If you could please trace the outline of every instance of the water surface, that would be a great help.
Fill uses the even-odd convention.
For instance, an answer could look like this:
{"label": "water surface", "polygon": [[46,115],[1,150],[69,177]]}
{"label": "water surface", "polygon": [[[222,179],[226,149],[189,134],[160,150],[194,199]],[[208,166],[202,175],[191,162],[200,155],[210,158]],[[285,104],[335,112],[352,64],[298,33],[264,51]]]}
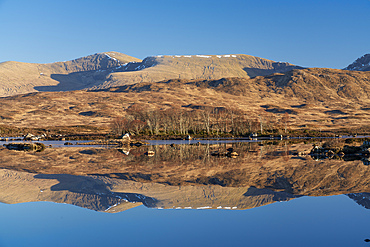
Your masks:
{"label": "water surface", "polygon": [[[202,141],[200,145],[187,141],[171,141],[172,146],[160,144],[135,148],[69,147],[49,148],[40,153],[20,152],[0,148],[0,218],[0,246],[108,246],[112,245],[143,246],[147,245],[154,246],[370,246],[364,240],[370,237],[369,223],[370,219],[370,168],[359,160],[350,161],[338,160],[314,160],[310,155],[296,155],[300,152],[306,153],[312,147],[312,143],[266,142],[233,142]],[[237,152],[239,156],[226,155],[232,151]],[[154,155],[148,155],[148,151],[152,151]]]}

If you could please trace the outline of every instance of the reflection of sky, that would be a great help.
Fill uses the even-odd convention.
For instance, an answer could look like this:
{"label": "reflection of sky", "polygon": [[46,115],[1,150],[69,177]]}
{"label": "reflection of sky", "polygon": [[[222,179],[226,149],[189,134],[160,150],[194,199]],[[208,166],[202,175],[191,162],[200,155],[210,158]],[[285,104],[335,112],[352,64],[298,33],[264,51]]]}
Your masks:
{"label": "reflection of sky", "polygon": [[13,205],[0,204],[0,246],[139,246],[369,246],[363,240],[370,237],[369,225],[370,219],[370,211],[358,205],[347,197],[343,195],[326,197],[305,197],[248,210],[167,210],[149,209],[141,206],[116,214],[111,214],[93,211],[69,205],[42,202],[17,204]]}

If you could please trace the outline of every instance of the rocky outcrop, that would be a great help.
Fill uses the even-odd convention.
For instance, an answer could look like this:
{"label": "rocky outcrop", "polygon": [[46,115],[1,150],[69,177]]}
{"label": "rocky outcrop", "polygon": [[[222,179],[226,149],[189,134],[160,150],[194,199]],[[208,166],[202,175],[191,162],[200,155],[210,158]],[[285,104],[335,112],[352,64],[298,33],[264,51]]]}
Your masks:
{"label": "rocky outcrop", "polygon": [[365,140],[361,146],[355,146],[345,145],[337,139],[333,139],[326,142],[322,146],[314,144],[312,149],[310,153],[311,157],[317,160],[328,159],[341,159],[346,161],[353,160],[360,160],[366,165],[370,165],[370,142]]}
{"label": "rocky outcrop", "polygon": [[365,54],[365,55],[359,58],[354,62],[345,68],[343,69],[348,70],[367,71],[370,71],[370,54]]}

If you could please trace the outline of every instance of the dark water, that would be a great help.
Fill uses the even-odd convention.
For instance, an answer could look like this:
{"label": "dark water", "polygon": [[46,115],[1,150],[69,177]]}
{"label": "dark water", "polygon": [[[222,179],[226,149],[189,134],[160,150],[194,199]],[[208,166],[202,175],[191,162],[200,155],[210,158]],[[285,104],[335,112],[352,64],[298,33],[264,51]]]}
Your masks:
{"label": "dark water", "polygon": [[[312,144],[237,142],[202,141],[202,145],[187,141],[169,141],[173,146],[165,145],[161,142],[153,142],[154,146],[147,146],[130,150],[95,147],[66,147],[53,143],[58,149],[49,149],[39,154],[10,152],[4,149],[0,150],[0,220],[0,247],[15,246],[370,246],[364,239],[370,239],[370,168],[360,161],[328,160],[315,160],[308,155],[300,156],[294,154]],[[41,173],[37,173],[37,164],[26,169],[17,160],[13,165],[5,155],[13,155],[14,161],[19,155],[30,164],[37,162],[44,166]],[[62,165],[58,161],[64,158],[64,171],[71,174],[55,173]],[[224,155],[230,148],[239,154],[236,158]],[[154,157],[148,157],[148,151],[154,151]],[[73,165],[71,170],[68,165]]]}

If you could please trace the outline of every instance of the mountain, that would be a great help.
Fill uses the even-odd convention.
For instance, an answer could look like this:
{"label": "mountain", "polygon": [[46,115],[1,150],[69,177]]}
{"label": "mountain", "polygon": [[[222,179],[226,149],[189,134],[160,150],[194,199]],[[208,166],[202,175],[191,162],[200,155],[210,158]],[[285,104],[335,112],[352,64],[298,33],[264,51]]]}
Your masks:
{"label": "mountain", "polygon": [[115,52],[107,52],[92,55],[65,62],[59,62],[47,64],[39,64],[16,62],[12,61],[0,63],[0,96],[6,96],[38,91],[62,91],[77,90],[86,88],[100,82],[104,82],[106,75],[132,61],[139,62],[142,60]]}
{"label": "mountain", "polygon": [[367,71],[370,71],[370,54],[365,54],[365,55],[359,58],[354,62],[345,68],[343,69],[348,70]]}
{"label": "mountain", "polygon": [[203,55],[187,56],[164,56],[148,57],[142,60],[116,52],[97,53],[96,54],[70,61],[47,64],[37,64],[14,62],[8,62],[0,63],[0,96],[7,96],[39,91],[66,91],[86,89],[99,89],[143,82],[153,82],[170,79],[219,79],[225,77],[244,77],[246,78],[266,75],[278,72],[284,72],[301,67],[285,63],[275,62],[271,60],[245,55],[219,55],[207,56]]}
{"label": "mountain", "polygon": [[281,73],[289,71],[293,69],[301,69],[302,67],[297,66],[287,63],[277,62],[270,60],[252,56],[238,54],[240,55],[203,55],[165,56],[147,57],[140,63],[132,63],[109,75],[104,83],[93,87],[93,89],[106,88],[144,82],[155,82],[164,80],[175,79],[217,79],[229,77],[252,78],[258,76],[263,76],[275,73]]}

